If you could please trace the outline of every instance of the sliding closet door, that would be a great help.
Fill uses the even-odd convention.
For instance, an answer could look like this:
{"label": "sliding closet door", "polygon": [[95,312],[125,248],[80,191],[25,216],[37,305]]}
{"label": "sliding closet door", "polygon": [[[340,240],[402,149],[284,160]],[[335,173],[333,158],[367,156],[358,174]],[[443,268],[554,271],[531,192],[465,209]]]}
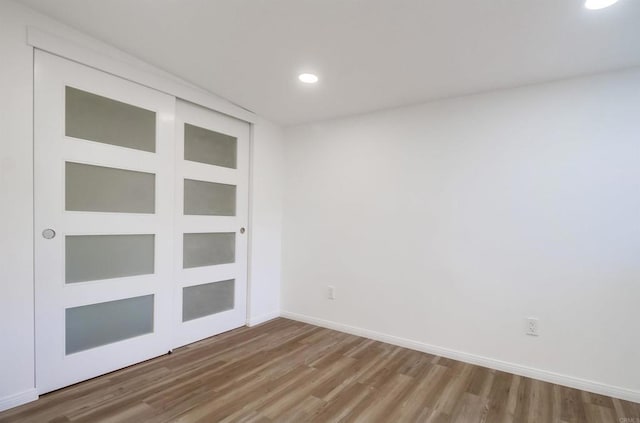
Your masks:
{"label": "sliding closet door", "polygon": [[165,94],[37,50],[35,64],[35,242],[36,306],[36,385],[40,394],[166,353],[171,349],[174,193],[174,125],[175,99]]}
{"label": "sliding closet door", "polygon": [[175,324],[174,347],[180,346],[244,325],[246,321],[248,195],[250,124],[186,102],[178,101],[176,113],[176,229],[175,237],[176,251],[174,320]]}

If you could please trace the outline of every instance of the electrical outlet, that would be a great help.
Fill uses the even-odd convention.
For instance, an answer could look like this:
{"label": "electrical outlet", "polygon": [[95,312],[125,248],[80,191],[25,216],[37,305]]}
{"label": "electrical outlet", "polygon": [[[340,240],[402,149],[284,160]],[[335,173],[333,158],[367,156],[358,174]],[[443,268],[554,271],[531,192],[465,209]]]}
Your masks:
{"label": "electrical outlet", "polygon": [[526,334],[532,336],[539,336],[539,319],[535,317],[528,317],[526,321]]}
{"label": "electrical outlet", "polygon": [[335,286],[330,286],[332,285],[328,286],[327,294],[327,298],[331,300],[334,300],[335,298]]}

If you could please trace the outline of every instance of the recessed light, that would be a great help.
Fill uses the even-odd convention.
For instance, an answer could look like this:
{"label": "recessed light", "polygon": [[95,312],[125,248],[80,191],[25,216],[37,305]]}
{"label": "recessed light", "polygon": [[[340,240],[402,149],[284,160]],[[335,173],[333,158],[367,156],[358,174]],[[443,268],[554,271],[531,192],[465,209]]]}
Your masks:
{"label": "recessed light", "polygon": [[585,2],[585,6],[587,9],[594,10],[602,9],[610,6],[616,3],[619,0],[586,0]]}
{"label": "recessed light", "polygon": [[311,84],[318,82],[318,76],[314,74],[307,73],[303,73],[298,76],[299,80],[304,83]]}

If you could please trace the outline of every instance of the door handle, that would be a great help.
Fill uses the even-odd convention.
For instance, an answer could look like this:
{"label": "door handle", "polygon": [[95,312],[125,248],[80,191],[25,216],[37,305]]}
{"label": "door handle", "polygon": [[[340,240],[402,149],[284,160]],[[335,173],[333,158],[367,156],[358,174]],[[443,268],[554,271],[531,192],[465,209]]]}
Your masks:
{"label": "door handle", "polygon": [[43,229],[42,234],[43,238],[48,239],[48,240],[53,239],[56,235],[56,231],[50,228],[48,228],[44,230]]}

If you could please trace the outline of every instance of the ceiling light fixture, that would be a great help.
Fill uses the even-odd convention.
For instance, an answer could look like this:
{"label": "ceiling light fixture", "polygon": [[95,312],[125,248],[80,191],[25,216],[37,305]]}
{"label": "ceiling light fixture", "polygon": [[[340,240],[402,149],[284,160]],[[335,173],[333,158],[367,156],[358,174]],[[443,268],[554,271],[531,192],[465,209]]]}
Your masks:
{"label": "ceiling light fixture", "polygon": [[313,84],[317,82],[318,82],[318,76],[314,74],[307,73],[303,73],[298,76],[298,78],[301,82],[309,84]]}
{"label": "ceiling light fixture", "polygon": [[588,9],[593,10],[597,10],[605,8],[610,6],[616,3],[619,0],[586,0],[585,3],[585,7]]}

